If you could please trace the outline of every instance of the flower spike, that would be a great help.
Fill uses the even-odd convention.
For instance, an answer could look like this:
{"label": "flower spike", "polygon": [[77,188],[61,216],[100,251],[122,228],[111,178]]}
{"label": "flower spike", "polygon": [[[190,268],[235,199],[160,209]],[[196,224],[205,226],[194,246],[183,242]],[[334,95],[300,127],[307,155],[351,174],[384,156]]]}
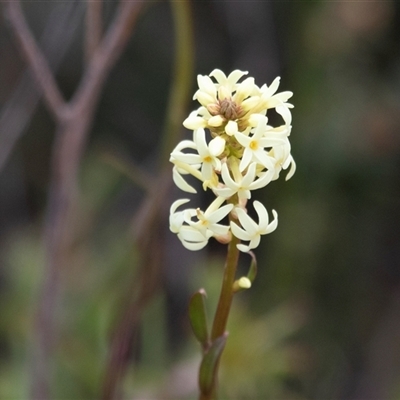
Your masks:
{"label": "flower spike", "polygon": [[[296,165],[292,156],[289,138],[292,126],[291,104],[286,102],[292,95],[291,91],[278,92],[280,81],[279,76],[269,85],[257,86],[253,77],[245,77],[249,72],[236,70],[227,75],[219,69],[215,69],[208,75],[197,75],[198,89],[192,98],[201,104],[198,109],[190,113],[183,123],[186,128],[193,131],[193,139],[180,141],[171,154],[170,160],[173,165],[173,181],[183,191],[197,195],[197,188],[185,178],[190,175],[200,181],[204,190],[211,190],[216,197],[204,212],[199,208],[190,208],[182,211],[177,209],[190,200],[184,199],[174,202],[170,210],[170,230],[178,236],[184,246],[190,250],[199,250],[205,247],[212,236],[221,243],[229,243],[234,236],[248,244],[238,243],[237,248],[243,252],[250,252],[259,245],[261,236],[272,232],[276,229],[278,221],[276,211],[272,210],[273,218],[270,222],[266,208],[258,201],[253,202],[258,218],[258,224],[248,215],[245,208],[252,195],[252,191],[260,189],[279,178],[281,170],[287,170],[286,181],[292,177],[296,169]],[[268,110],[274,108],[282,120],[281,125],[271,126],[268,119]],[[241,290],[251,284],[252,279],[244,277],[236,281],[237,290]],[[227,224],[223,222],[231,214],[231,222]]]}

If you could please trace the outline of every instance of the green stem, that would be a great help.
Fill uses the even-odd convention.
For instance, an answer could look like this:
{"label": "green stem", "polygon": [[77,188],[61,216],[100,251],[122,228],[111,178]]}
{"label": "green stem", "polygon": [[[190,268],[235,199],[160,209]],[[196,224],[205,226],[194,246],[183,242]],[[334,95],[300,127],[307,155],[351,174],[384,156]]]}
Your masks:
{"label": "green stem", "polygon": [[241,241],[233,235],[228,247],[227,257],[224,270],[224,274],[221,291],[213,324],[211,335],[211,340],[214,340],[224,334],[225,332],[234,293],[233,286],[235,279],[239,255],[239,251],[237,248],[237,244]]}
{"label": "green stem", "polygon": [[[228,319],[234,294],[233,286],[235,279],[239,256],[239,251],[236,245],[240,243],[240,240],[232,235],[232,239],[228,246],[227,256],[224,269],[224,273],[220,295],[213,323],[211,335],[211,341],[213,341],[225,333]],[[199,400],[211,400],[217,398],[217,386],[219,365],[219,361],[215,370],[215,374],[213,382],[213,387],[211,393],[200,393]],[[235,220],[235,218],[231,215],[229,220]]]}

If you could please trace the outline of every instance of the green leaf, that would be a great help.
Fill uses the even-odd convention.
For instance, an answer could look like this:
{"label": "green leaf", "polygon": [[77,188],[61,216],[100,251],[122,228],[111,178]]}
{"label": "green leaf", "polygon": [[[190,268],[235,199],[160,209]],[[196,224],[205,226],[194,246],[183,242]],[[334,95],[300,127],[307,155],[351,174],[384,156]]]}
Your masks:
{"label": "green leaf", "polygon": [[212,392],[218,369],[219,360],[226,343],[228,335],[226,331],[223,335],[214,340],[206,354],[204,356],[200,366],[199,377],[199,386],[201,391],[204,395],[208,395]]}
{"label": "green leaf", "polygon": [[204,289],[199,289],[191,298],[189,304],[189,317],[192,329],[198,341],[202,344],[203,350],[207,349],[209,345],[209,337],[207,321],[205,303],[206,293]]}

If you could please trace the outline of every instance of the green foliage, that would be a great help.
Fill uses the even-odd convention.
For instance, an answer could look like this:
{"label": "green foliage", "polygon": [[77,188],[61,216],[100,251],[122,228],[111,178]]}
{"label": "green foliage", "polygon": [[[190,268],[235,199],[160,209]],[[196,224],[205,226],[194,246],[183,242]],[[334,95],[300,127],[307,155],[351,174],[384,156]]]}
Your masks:
{"label": "green foliage", "polygon": [[206,293],[204,289],[200,289],[200,290],[193,294],[189,302],[189,317],[193,332],[195,336],[202,346],[205,351],[209,345],[209,333],[207,319],[205,302],[206,298]]}

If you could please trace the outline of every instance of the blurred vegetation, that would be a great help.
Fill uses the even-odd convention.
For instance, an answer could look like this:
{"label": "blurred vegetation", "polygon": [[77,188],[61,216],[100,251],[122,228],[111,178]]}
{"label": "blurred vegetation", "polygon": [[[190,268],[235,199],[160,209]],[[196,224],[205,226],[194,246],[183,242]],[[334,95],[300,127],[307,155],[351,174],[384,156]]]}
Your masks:
{"label": "blurred vegetation", "polygon": [[[257,250],[259,273],[252,289],[236,296],[229,326],[229,336],[221,367],[221,399],[400,399],[400,223],[400,7],[398,2],[210,2],[191,2],[196,46],[196,73],[207,74],[214,68],[248,70],[260,85],[282,75],[281,89],[294,91],[292,147],[298,170],[289,182],[274,182],[257,195],[269,209],[277,209],[280,220],[278,230],[264,239]],[[57,399],[99,399],[110,340],[135,285],[139,254],[133,240],[134,216],[145,193],[107,158],[110,154],[134,163],[150,173],[156,173],[158,166],[154,161],[158,153],[171,80],[174,42],[170,4],[156,1],[140,17],[126,52],[113,70],[104,89],[80,170],[79,208],[76,212],[76,234],[64,276],[62,299],[57,315],[59,341],[53,362],[55,377],[52,389]],[[0,399],[28,399],[34,344],[32,329],[43,272],[43,227],[54,124],[40,102],[0,174]],[[162,237],[166,253],[159,290],[143,312],[139,331],[132,347],[123,387],[123,399],[195,399],[199,349],[191,335],[185,312],[190,294],[202,286],[208,293],[209,317],[213,313],[219,289],[225,247],[214,243],[207,252],[189,253],[168,233],[167,216],[169,205],[179,195],[172,191],[165,200],[165,228]],[[0,20],[0,114],[26,68],[5,19]],[[72,93],[81,74],[82,28],[77,28],[56,76],[66,96]],[[40,37],[48,15],[63,3],[31,2],[23,7],[36,37]],[[109,21],[115,9],[115,3],[104,1],[104,20]],[[75,18],[83,19],[85,3],[77,1]],[[244,272],[250,261],[245,255],[240,260]],[[0,140],[6,134],[0,125]]]}

